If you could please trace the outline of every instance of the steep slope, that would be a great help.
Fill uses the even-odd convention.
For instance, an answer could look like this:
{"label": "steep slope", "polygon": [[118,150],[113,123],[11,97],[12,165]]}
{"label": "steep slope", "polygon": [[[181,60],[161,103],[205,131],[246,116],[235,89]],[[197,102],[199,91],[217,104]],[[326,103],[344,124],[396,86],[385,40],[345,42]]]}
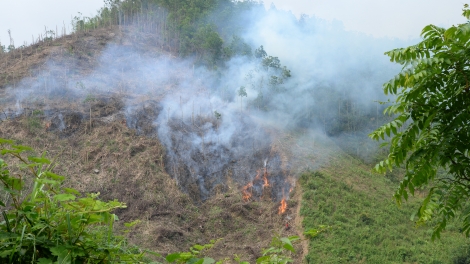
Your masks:
{"label": "steep slope", "polygon": [[[172,92],[178,84],[178,77],[168,80],[167,84],[158,88],[156,94],[140,94],[134,91],[135,70],[132,66],[121,68],[122,79],[116,85],[114,77],[106,72],[99,76],[94,70],[112,62],[124,62],[141,59],[145,55],[155,61],[163,55],[166,60],[171,60],[171,55],[157,47],[151,45],[153,37],[136,33],[129,26],[121,29],[103,29],[71,35],[52,41],[38,43],[21,51],[0,55],[1,75],[1,114],[0,137],[14,139],[24,145],[32,146],[38,153],[45,151],[56,161],[55,172],[67,176],[67,184],[83,192],[99,192],[101,198],[106,200],[117,199],[126,203],[128,208],[117,212],[121,223],[139,219],[140,223],[129,235],[130,242],[164,254],[188,249],[190,245],[208,243],[212,239],[221,239],[208,254],[215,258],[232,258],[236,254],[245,260],[253,262],[269,244],[274,233],[284,236],[296,235],[301,231],[294,228],[286,228],[286,221],[294,221],[297,203],[293,200],[289,201],[287,211],[280,215],[278,211],[279,202],[262,193],[259,199],[244,200],[242,196],[242,186],[228,174],[224,191],[216,191],[203,203],[193,199],[191,195],[182,191],[176,180],[167,173],[166,151],[156,136],[156,129],[154,121],[161,110],[159,103],[164,94]],[[122,53],[103,61],[102,55],[113,45],[138,50],[140,55],[136,57],[135,53]],[[299,261],[302,254],[301,248],[295,257]],[[188,72],[177,72],[174,76],[184,75]],[[190,68],[179,68],[189,72]],[[80,81],[87,78],[94,81]],[[272,149],[279,148],[273,143]]]}

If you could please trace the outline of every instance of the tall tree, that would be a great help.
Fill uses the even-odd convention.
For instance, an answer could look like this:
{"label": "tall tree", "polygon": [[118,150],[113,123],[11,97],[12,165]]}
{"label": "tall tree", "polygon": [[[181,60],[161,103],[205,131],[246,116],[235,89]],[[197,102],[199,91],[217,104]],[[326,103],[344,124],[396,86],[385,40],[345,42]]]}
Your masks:
{"label": "tall tree", "polygon": [[[394,166],[405,166],[406,172],[395,194],[396,201],[401,204],[402,198],[407,199],[409,194],[414,195],[415,189],[428,187],[428,193],[417,213],[418,219],[417,224],[424,224],[434,218],[433,238],[438,238],[450,220],[457,217],[462,223],[461,230],[469,237],[470,231],[470,160],[469,152],[470,142],[470,21],[447,29],[431,25],[426,26],[421,33],[423,39],[420,43],[406,48],[395,49],[385,53],[392,61],[403,65],[403,69],[395,78],[384,84],[384,93],[397,96],[392,105],[385,109],[385,113],[397,116],[394,120],[380,127],[369,136],[377,141],[391,136],[389,156],[374,167],[377,171],[384,172]],[[462,15],[470,20],[470,9],[465,4]]]}

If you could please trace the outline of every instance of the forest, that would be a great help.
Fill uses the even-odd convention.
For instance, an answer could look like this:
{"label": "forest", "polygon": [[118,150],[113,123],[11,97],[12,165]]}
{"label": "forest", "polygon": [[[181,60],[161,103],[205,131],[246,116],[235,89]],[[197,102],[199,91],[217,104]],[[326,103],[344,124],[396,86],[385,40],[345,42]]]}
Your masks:
{"label": "forest", "polygon": [[[72,19],[73,33],[59,28],[43,31],[29,46],[0,43],[0,208],[0,262],[5,263],[406,263],[469,263],[470,212],[467,200],[469,182],[467,80],[469,23],[443,28],[431,25],[423,29],[420,41],[414,42],[382,38],[346,31],[341,24],[306,15],[297,16],[273,6],[268,9],[259,1],[200,0],[105,0],[103,6],[93,18],[79,14]],[[469,20],[470,11],[465,4],[462,14]]]}

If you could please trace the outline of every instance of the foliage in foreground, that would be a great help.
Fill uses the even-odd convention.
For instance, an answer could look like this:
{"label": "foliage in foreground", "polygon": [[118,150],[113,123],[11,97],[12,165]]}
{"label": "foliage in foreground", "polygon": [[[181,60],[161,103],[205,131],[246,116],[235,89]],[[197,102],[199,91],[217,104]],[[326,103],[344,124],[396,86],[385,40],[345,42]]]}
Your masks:
{"label": "foliage in foreground", "polygon": [[[119,208],[126,208],[125,204],[117,201],[104,202],[98,199],[98,194],[89,194],[83,195],[76,190],[61,186],[65,177],[55,174],[51,171],[54,165],[44,154],[37,156],[32,155],[25,157],[24,153],[33,150],[27,146],[15,145],[13,141],[0,139],[1,149],[1,154],[15,157],[20,163],[21,174],[12,175],[6,162],[0,158],[0,180],[6,196],[2,197],[0,204],[6,210],[2,212],[3,220],[0,224],[0,263],[117,263],[123,262],[138,263],[143,261],[144,252],[128,246],[123,236],[114,235],[113,226],[118,217],[112,211]],[[29,181],[28,177],[32,177],[33,187],[29,192],[25,192],[25,183]],[[125,224],[129,228],[136,223]]]}
{"label": "foliage in foreground", "polygon": [[[470,118],[470,86],[469,82],[470,70],[470,54],[469,50],[470,30],[470,21],[447,29],[431,25],[426,26],[422,32],[423,41],[413,46],[393,50],[386,53],[392,61],[404,65],[402,72],[384,85],[384,93],[396,95],[396,101],[384,111],[397,117],[369,135],[377,141],[391,136],[390,155],[374,167],[377,171],[384,172],[394,166],[405,166],[406,173],[395,194],[396,201],[400,204],[403,198],[407,201],[409,194],[414,195],[417,189],[431,187],[427,196],[422,203],[417,213],[419,224],[423,224],[433,219],[437,220],[434,224],[433,239],[439,236],[453,218],[458,218],[462,223],[461,231],[470,236],[470,204],[467,202],[470,196],[470,158],[469,154],[470,130],[469,122]],[[462,14],[470,20],[470,11],[466,4]]]}

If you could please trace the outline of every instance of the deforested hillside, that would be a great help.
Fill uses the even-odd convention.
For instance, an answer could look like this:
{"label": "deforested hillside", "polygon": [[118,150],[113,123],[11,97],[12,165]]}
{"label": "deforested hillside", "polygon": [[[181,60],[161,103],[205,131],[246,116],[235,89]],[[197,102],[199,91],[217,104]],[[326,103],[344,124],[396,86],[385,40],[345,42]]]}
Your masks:
{"label": "deforested hillside", "polygon": [[[56,160],[55,172],[69,177],[66,184],[83,192],[99,193],[103,200],[120,199],[129,207],[116,213],[123,222],[142,221],[128,236],[131,242],[164,254],[187,250],[191,245],[208,243],[212,239],[222,239],[209,254],[214,257],[233,257],[235,253],[252,262],[260,256],[261,250],[269,245],[274,233],[284,236],[294,235],[299,232],[294,225],[286,227],[295,217],[296,201],[289,201],[286,211],[279,214],[280,200],[288,198],[289,188],[294,188],[295,179],[289,178],[291,182],[284,182],[288,148],[281,152],[282,145],[271,141],[282,136],[279,130],[261,127],[252,120],[241,115],[232,117],[246,123],[243,129],[264,130],[265,138],[251,138],[249,150],[254,156],[245,157],[234,151],[240,141],[247,140],[247,134],[240,130],[222,151],[229,157],[221,157],[215,146],[229,140],[223,136],[207,136],[203,152],[188,153],[188,161],[184,161],[177,147],[166,149],[159,139],[157,119],[163,112],[167,117],[169,109],[162,107],[162,98],[178,90],[179,82],[195,75],[193,68],[159,47],[150,47],[154,36],[132,33],[134,28],[130,26],[122,29],[113,28],[82,32],[37,44],[19,53],[8,53],[2,55],[2,73],[5,77],[2,86],[2,119],[0,137],[17,140],[21,144],[31,146],[39,153],[45,151]],[[223,122],[209,111],[209,101],[203,110],[198,102],[199,113],[193,113],[193,123],[180,121],[178,116],[171,116],[164,129],[173,129],[168,134],[174,144],[192,144],[172,135],[177,133],[196,134],[212,133]],[[156,76],[144,83],[136,73],[136,66],[128,65],[129,60],[143,64],[154,60],[149,76],[161,71],[171,76]],[[203,171],[199,172],[208,182],[203,186],[189,170],[199,165]],[[202,97],[208,92],[200,79],[196,85]],[[120,65],[117,73],[105,68],[108,63]],[[252,181],[254,188],[242,189]],[[146,92],[138,91],[148,84]],[[196,159],[194,164],[186,163],[191,159]],[[146,95],[152,88],[155,92]],[[301,249],[296,257],[301,258]]]}
{"label": "deforested hillside", "polygon": [[[463,257],[466,242],[456,228],[450,229],[441,253],[428,243],[426,229],[415,229],[413,223],[405,221],[415,208],[414,199],[409,207],[398,209],[388,197],[402,176],[399,171],[385,177],[369,173],[368,168],[387,153],[366,137],[369,132],[394,117],[383,115],[381,84],[392,77],[397,68],[388,64],[381,55],[399,42],[347,32],[343,28],[314,17],[303,16],[299,19],[288,12],[274,9],[266,10],[261,3],[250,1],[108,1],[95,17],[75,17],[73,34],[47,33],[28,46],[0,52],[0,138],[12,139],[54,159],[54,173],[67,176],[64,184],[82,192],[97,193],[105,201],[117,199],[127,204],[127,208],[115,212],[119,219],[116,229],[124,229],[124,222],[140,221],[127,235],[129,242],[162,254],[186,251],[192,246],[218,241],[204,254],[224,263],[257,262],[274,237],[298,236],[302,239],[295,245],[295,253],[285,253],[296,263],[338,263],[344,261],[356,263],[394,262],[417,263],[451,261],[453,252]],[[319,236],[310,234],[320,225],[322,229]],[[373,247],[388,247],[382,251]]]}

